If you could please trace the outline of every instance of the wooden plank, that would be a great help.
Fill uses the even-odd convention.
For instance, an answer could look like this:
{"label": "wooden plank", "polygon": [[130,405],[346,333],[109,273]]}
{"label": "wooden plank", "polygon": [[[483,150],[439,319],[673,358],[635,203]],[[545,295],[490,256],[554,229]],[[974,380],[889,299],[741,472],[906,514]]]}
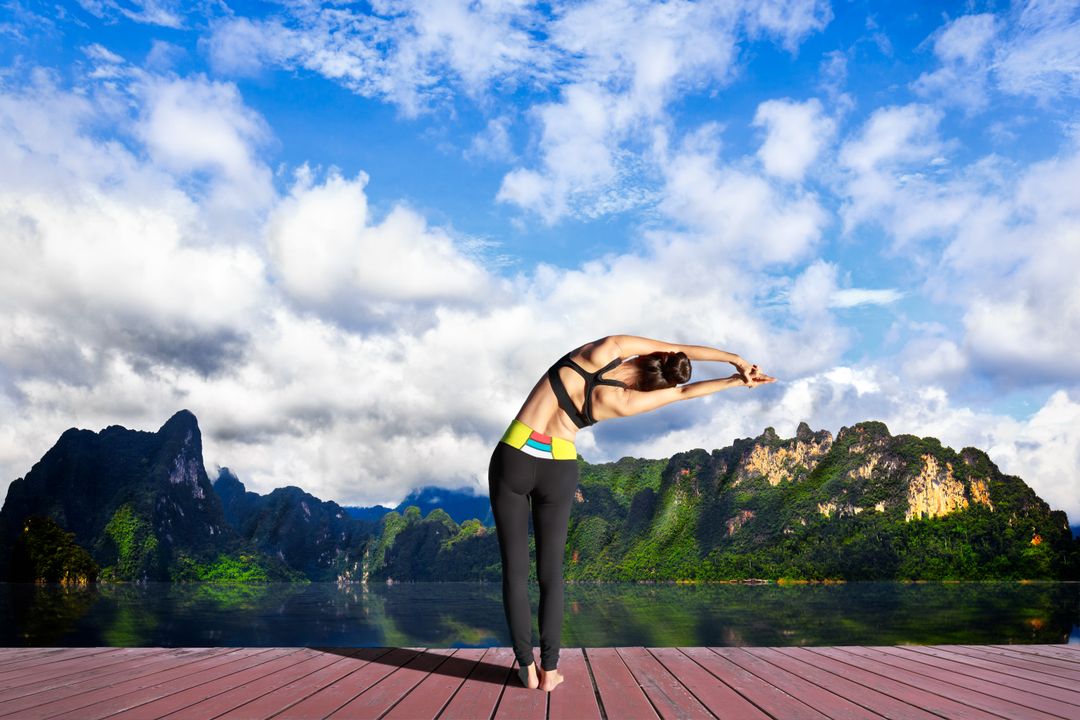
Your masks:
{"label": "wooden plank", "polygon": [[893,720],[940,720],[940,716],[871,687],[867,687],[847,677],[814,665],[805,658],[792,657],[773,647],[745,647],[741,649],[766,661],[864,707],[881,716]]}
{"label": "wooden plank", "polygon": [[602,716],[595,686],[581,648],[561,648],[558,666],[560,672],[565,678],[548,696],[548,720],[600,720]]}
{"label": "wooden plank", "polygon": [[314,652],[303,648],[272,648],[269,652],[259,657],[276,656],[268,658],[266,662],[223,676],[190,688],[177,690],[109,716],[109,720],[154,720],[178,711],[182,711],[194,705],[226,695],[236,698],[250,683],[273,676],[278,670],[286,670],[312,657]]}
{"label": "wooden plank", "polygon": [[443,665],[457,649],[424,649],[417,655],[372,686],[368,688],[328,716],[328,720],[379,718],[403,698],[432,672]]}
{"label": "wooden plank", "polygon": [[[74,648],[38,647],[11,647],[9,648],[0,648],[3,652],[0,655],[0,672],[6,670],[8,665],[12,665],[24,661],[49,655],[62,655]],[[87,648],[76,648],[81,650]]]}
{"label": "wooden plank", "polygon": [[1068,702],[1072,702],[1079,698],[1080,677],[1069,678],[1012,663],[1010,658],[995,657],[991,654],[923,646],[905,646],[897,648],[883,648],[883,650],[921,659],[927,657],[935,658],[961,673],[988,679],[992,676],[1001,683],[1019,689],[1042,694]]}
{"label": "wooden plank", "polygon": [[[248,717],[270,717],[275,711],[296,702],[300,697],[296,691],[296,684],[299,680],[320,674],[332,667],[337,667],[335,678],[349,671],[342,667],[346,657],[332,652],[324,652],[308,648],[308,660],[303,660],[229,690],[178,709],[165,716],[169,720],[202,720],[226,715],[237,709],[249,713]],[[273,665],[285,659],[278,658]]]}
{"label": "wooden plank", "polygon": [[891,669],[874,662],[841,653],[834,657],[825,651],[835,648],[811,647],[776,647],[776,651],[834,673],[893,697],[898,700],[924,709],[952,720],[1000,720],[999,716],[964,704],[948,697],[926,692],[923,688],[902,682],[888,673]]}
{"label": "wooden plank", "polygon": [[[120,683],[136,683],[140,681],[151,685],[159,674],[178,668],[182,668],[206,658],[216,657],[222,655],[221,649],[213,648],[194,649],[176,648],[155,654],[152,661],[141,663],[137,657],[111,673],[86,675],[84,679],[73,681],[41,691],[35,691],[0,703],[0,718],[17,713],[29,713],[30,709],[47,704],[53,707],[70,698],[84,699],[98,692],[97,699],[110,697],[110,689]],[[60,712],[70,712],[78,709],[79,705],[69,706],[61,706]],[[230,654],[242,649],[225,649]],[[40,714],[48,712],[46,707]]]}
{"label": "wooden plank", "polygon": [[187,691],[224,676],[231,676],[250,667],[261,665],[279,656],[288,649],[272,648],[244,648],[242,653],[230,653],[217,658],[218,662],[212,664],[210,660],[204,661],[206,665],[202,667],[195,663],[182,670],[173,668],[163,673],[156,683],[143,683],[138,687],[125,687],[124,682],[115,687],[122,692],[115,692],[109,697],[78,708],[79,720],[97,720],[178,692]]}
{"label": "wooden plank", "polygon": [[[521,684],[516,664],[511,666],[511,671],[507,678],[493,716],[494,720],[543,720],[546,716],[549,693],[535,689],[530,689]],[[535,659],[536,649],[532,648],[532,653]]]}
{"label": "wooden plank", "polygon": [[584,653],[600,696],[600,703],[602,710],[608,718],[660,718],[656,711],[615,648],[587,648]]}
{"label": "wooden plank", "polygon": [[661,717],[696,718],[706,718],[711,720],[714,716],[680,681],[643,647],[621,647],[616,650]]}
{"label": "wooden plank", "polygon": [[1080,663],[1080,646],[1070,645],[1017,645],[1007,644],[992,646],[1012,649],[1018,652],[1024,652],[1040,656],[1048,656],[1072,662]]}
{"label": "wooden plank", "polygon": [[61,670],[80,658],[96,659],[108,661],[108,656],[117,655],[123,658],[125,648],[72,648],[50,656],[29,658],[0,668],[0,687],[6,687],[17,682],[21,679],[38,677],[40,673],[60,668]]}
{"label": "wooden plank", "polygon": [[725,647],[723,654],[725,658],[791,696],[822,712],[834,720],[877,720],[880,715],[780,667],[772,664],[740,647]]}
{"label": "wooden plank", "polygon": [[885,646],[874,649],[881,653],[921,663],[931,668],[928,672],[950,680],[954,677],[967,677],[962,681],[965,686],[974,687],[990,695],[1065,717],[1070,717],[1080,709],[1080,686],[1058,678],[1002,665],[994,661],[960,654],[932,646],[901,647]]}
{"label": "wooden plank", "polygon": [[165,652],[159,648],[149,652],[133,648],[116,648],[113,653],[78,654],[66,659],[60,659],[30,668],[24,668],[19,672],[0,679],[0,701],[11,699],[53,688],[66,686],[88,677],[98,677],[128,667],[134,662],[143,662],[146,658],[156,655],[161,655]]}
{"label": "wooden plank", "polygon": [[1020,720],[1047,720],[1062,716],[1046,708],[1051,705],[1062,705],[1056,701],[1050,703],[1037,696],[1003,687],[994,682],[979,679],[925,663],[904,659],[871,647],[846,646],[833,651],[861,658],[865,661],[874,660],[889,668],[885,671],[932,692],[949,695],[965,703],[1005,717]]}
{"label": "wooden plank", "polygon": [[679,649],[766,713],[775,717],[796,720],[809,719],[818,720],[827,716],[793,696],[751,673],[730,660],[725,654],[727,648],[719,647],[680,647]]}
{"label": "wooden plank", "polygon": [[[489,648],[438,716],[439,720],[473,720],[477,718],[490,718],[493,714],[505,686],[509,682],[516,659],[511,648],[505,647]],[[512,681],[518,681],[515,676]]]}
{"label": "wooden plank", "polygon": [[[353,662],[349,673],[330,682],[325,677],[313,678],[307,687],[302,681],[294,684],[294,697],[277,697],[276,702],[286,704],[278,706],[278,714],[273,714],[274,720],[306,720],[313,717],[323,718],[329,715],[419,655],[423,648],[402,648],[394,647],[387,652],[373,656],[366,654],[361,662]],[[244,719],[252,717],[249,709],[242,708],[238,712],[227,714],[226,718]]]}
{"label": "wooden plank", "polygon": [[8,648],[0,654],[0,718],[73,717],[110,720],[224,718],[378,717],[387,720],[439,718],[533,718],[537,720],[649,718],[832,718],[842,720],[882,717],[901,720],[1021,718],[1025,720],[1080,719],[1080,648],[1058,645],[941,645],[805,647],[563,648],[559,666],[566,680],[551,693],[521,687],[511,648],[425,650],[421,648]]}
{"label": "wooden plank", "polygon": [[[270,717],[322,717],[318,708],[337,707],[359,691],[357,685],[364,685],[372,675],[389,672],[385,665],[377,664],[371,667],[372,663],[388,656],[394,651],[390,648],[361,647],[352,649],[319,651],[320,661],[302,670],[317,668],[310,672],[302,672],[287,682],[244,702],[217,716],[215,720],[233,720]],[[183,712],[182,717],[198,720],[207,716]],[[416,653],[403,652],[396,654],[410,656]],[[368,675],[357,674],[365,668]]]}
{"label": "wooden plank", "polygon": [[1019,660],[1023,660],[1035,667],[1047,670],[1051,668],[1073,672],[1080,672],[1080,663],[1073,662],[1044,654],[1029,653],[1013,649],[996,646],[981,645],[977,646],[963,645],[939,645],[944,649],[959,649],[976,650],[986,653]]}
{"label": "wooden plank", "polygon": [[748,700],[676,648],[658,648],[647,648],[700,702],[714,714],[727,720],[768,720],[769,716]]}
{"label": "wooden plank", "polygon": [[483,648],[473,649],[461,648],[448,658],[417,685],[383,717],[383,720],[412,720],[416,718],[435,718],[473,670],[486,652]]}

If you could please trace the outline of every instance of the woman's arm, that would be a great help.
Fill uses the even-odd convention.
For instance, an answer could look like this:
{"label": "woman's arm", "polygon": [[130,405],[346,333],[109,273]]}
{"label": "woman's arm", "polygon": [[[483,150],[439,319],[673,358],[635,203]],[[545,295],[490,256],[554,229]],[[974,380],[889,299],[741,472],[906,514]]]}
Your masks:
{"label": "woman's arm", "polygon": [[655,352],[683,352],[692,360],[728,362],[743,370],[748,369],[749,364],[739,355],[708,346],[675,344],[638,336],[626,335],[613,335],[608,337],[619,347],[619,356],[624,358],[637,355],[643,355]]}
{"label": "woman's arm", "polygon": [[727,378],[718,378],[714,380],[701,380],[670,388],[645,392],[639,392],[635,390],[625,390],[617,402],[611,404],[611,409],[617,417],[625,417],[647,412],[680,400],[709,395],[739,385],[745,385],[749,388],[776,380],[761,373],[756,373],[748,382],[738,373]]}

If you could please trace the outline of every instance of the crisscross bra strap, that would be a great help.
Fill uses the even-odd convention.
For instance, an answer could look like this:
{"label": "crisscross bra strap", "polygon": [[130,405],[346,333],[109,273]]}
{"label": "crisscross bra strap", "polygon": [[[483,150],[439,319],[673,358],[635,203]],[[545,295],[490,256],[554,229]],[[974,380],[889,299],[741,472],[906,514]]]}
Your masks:
{"label": "crisscross bra strap", "polygon": [[558,373],[558,369],[564,366],[571,367],[584,377],[588,389],[589,374],[582,369],[579,365],[566,355],[549,368],[548,373],[549,382],[561,408],[570,418],[579,429],[586,427],[591,424],[574,405]]}
{"label": "crisscross bra strap", "polygon": [[[621,358],[616,358],[595,373],[590,373],[586,371],[572,359],[568,354],[552,365],[548,372],[549,381],[560,405],[579,429],[597,423],[592,414],[592,390],[595,385],[600,384],[626,388],[626,384],[620,381],[603,378],[602,374],[615,367],[621,362]],[[565,366],[572,368],[584,378],[585,382],[583,407],[580,411],[575,407],[558,373],[558,369]]]}

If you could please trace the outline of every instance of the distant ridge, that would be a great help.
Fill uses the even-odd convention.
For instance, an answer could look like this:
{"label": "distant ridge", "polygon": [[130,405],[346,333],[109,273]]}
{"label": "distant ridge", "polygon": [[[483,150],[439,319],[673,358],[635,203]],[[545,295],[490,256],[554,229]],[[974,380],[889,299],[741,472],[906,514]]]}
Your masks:
{"label": "distant ridge", "polygon": [[[662,459],[626,458],[596,465],[578,459],[581,478],[573,498],[564,565],[567,580],[645,580],[1080,579],[1080,538],[1063,511],[1054,510],[1018,477],[1003,474],[983,451],[969,447],[955,451],[934,438],[890,434],[883,422],[863,421],[832,434],[800,422],[794,438],[779,438],[773,427],[715,450],[693,449]],[[28,473],[11,483],[0,516],[0,579],[79,582],[149,580],[318,581],[501,580],[499,549],[486,496],[428,486],[413,491],[395,508],[344,508],[291,485],[261,495],[252,492],[225,466],[211,485],[203,464],[201,436],[194,414],[181,409],[154,433],[111,425],[99,432],[70,428]]]}

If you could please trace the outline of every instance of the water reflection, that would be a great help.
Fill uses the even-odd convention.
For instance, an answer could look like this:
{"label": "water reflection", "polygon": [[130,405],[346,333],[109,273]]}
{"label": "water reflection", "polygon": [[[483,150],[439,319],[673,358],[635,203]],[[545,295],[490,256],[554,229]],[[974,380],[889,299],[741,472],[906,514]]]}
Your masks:
{"label": "water reflection", "polygon": [[[834,585],[779,585],[567,584],[562,646],[894,645],[903,644],[1080,643],[1080,583],[932,583],[858,582]],[[0,583],[0,646],[341,646],[480,647],[509,644],[498,583],[456,583],[406,583],[340,586],[334,583],[244,585],[215,583],[122,585],[71,587]],[[530,593],[535,617],[539,589],[533,584]],[[540,643],[534,626],[534,645]]]}

